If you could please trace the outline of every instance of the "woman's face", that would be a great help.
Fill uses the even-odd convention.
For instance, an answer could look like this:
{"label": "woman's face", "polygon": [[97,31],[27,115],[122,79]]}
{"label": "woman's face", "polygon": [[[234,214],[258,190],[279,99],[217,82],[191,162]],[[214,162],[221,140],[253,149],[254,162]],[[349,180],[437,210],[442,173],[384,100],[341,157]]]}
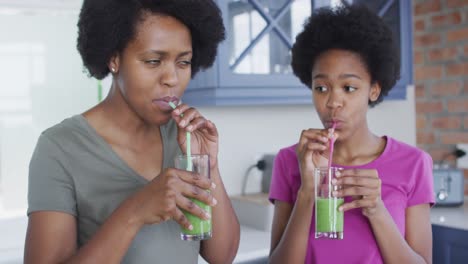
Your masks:
{"label": "woman's face", "polygon": [[122,52],[112,59],[109,66],[116,69],[115,79],[116,87],[129,107],[142,119],[149,123],[164,124],[170,120],[172,108],[168,104],[171,100],[176,105],[183,94],[191,78],[191,68],[192,50],[191,35],[189,29],[175,18],[169,16],[149,14],[145,14],[142,21],[137,24],[135,37]]}
{"label": "woman's face", "polygon": [[371,77],[363,61],[359,55],[349,51],[334,49],[327,51],[320,55],[313,66],[312,73],[312,92],[314,105],[323,124],[327,128],[331,127],[334,121],[336,124],[336,129],[340,134],[339,140],[343,140],[351,136],[360,129],[367,129],[366,115],[367,113],[369,100],[373,101],[377,99],[380,92],[380,88],[378,84],[371,84]]}

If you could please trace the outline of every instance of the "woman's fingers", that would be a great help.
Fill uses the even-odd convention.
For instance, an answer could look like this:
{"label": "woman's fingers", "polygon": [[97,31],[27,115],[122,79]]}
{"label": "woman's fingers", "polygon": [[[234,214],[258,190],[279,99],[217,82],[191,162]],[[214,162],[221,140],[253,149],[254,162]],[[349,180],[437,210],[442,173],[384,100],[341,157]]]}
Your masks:
{"label": "woman's fingers", "polygon": [[193,199],[190,199],[180,194],[180,195],[177,196],[176,201],[177,207],[193,215],[206,220],[210,219],[210,214],[197,205]]}
{"label": "woman's fingers", "polygon": [[192,132],[199,129],[206,127],[206,124],[207,120],[202,116],[197,116],[199,117],[194,117],[186,127],[186,130],[190,132]]}
{"label": "woman's fingers", "polygon": [[[175,169],[173,170],[177,170],[177,175],[181,180],[182,182],[180,186],[182,191],[185,186],[183,184],[184,182],[190,184],[190,185],[194,185],[202,189],[214,189],[215,185],[212,181],[212,180],[207,177],[202,176],[198,173],[184,170]],[[196,166],[196,164],[193,165]]]}
{"label": "woman's fingers", "polygon": [[187,218],[179,208],[176,208],[171,218],[175,221],[182,227],[189,230],[193,228]]}
{"label": "woman's fingers", "polygon": [[183,187],[181,191],[182,195],[185,197],[193,198],[211,206],[215,206],[217,203],[217,201],[210,192],[205,189],[200,188],[195,185],[190,184],[186,183],[183,183]]}

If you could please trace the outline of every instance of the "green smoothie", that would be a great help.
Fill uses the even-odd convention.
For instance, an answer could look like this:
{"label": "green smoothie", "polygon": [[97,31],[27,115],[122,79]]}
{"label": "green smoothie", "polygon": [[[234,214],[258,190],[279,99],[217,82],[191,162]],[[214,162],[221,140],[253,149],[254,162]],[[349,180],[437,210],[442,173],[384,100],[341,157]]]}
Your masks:
{"label": "green smoothie", "polygon": [[316,232],[321,232],[325,233],[330,232],[343,232],[343,219],[344,213],[339,211],[338,207],[344,203],[344,198],[317,198],[316,205]]}
{"label": "green smoothie", "polygon": [[[182,233],[186,235],[195,236],[199,237],[202,239],[208,236],[209,238],[212,228],[211,223],[211,219],[207,220],[200,219],[200,218],[189,213],[184,211],[184,215],[187,217],[188,221],[192,224],[193,228],[192,230],[182,228]],[[194,203],[202,209],[207,212],[211,215],[211,207],[208,205],[195,199],[191,199]]]}

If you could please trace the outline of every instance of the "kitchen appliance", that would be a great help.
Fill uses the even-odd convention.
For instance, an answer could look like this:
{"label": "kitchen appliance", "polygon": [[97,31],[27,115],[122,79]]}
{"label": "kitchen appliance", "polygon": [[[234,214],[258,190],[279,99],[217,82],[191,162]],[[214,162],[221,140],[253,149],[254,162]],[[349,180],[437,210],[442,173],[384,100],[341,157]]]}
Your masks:
{"label": "kitchen appliance", "polygon": [[434,168],[433,171],[434,186],[434,190],[436,201],[436,206],[458,206],[463,204],[464,198],[464,175],[462,169],[443,167],[441,168]]}

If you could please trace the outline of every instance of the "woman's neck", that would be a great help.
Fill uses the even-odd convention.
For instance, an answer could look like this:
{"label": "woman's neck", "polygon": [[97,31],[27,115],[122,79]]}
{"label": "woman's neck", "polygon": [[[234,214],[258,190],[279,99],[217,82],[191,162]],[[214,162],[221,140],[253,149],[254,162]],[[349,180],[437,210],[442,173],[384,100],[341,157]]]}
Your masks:
{"label": "woman's neck", "polygon": [[159,126],[146,123],[128,104],[118,89],[113,85],[106,98],[94,108],[84,114],[84,115],[96,129],[108,138],[112,138],[112,141],[120,141],[121,144],[128,144],[135,146],[141,145],[138,142],[142,142],[142,145],[148,144],[148,139],[159,135]]}

